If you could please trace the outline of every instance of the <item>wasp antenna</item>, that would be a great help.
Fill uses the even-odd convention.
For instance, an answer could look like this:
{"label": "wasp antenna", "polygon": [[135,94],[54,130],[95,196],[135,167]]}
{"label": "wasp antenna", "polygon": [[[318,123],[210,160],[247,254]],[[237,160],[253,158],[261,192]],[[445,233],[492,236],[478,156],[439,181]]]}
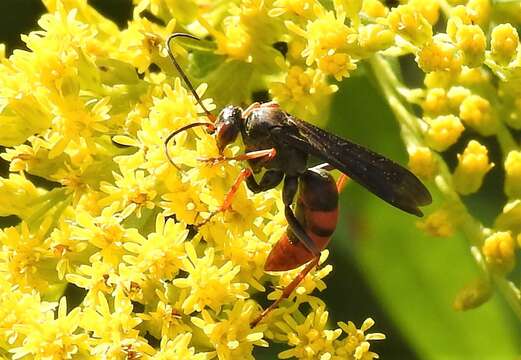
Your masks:
{"label": "wasp antenna", "polygon": [[178,134],[191,128],[201,126],[206,126],[212,131],[216,130],[215,129],[215,125],[213,123],[209,122],[195,122],[197,123],[192,123],[182,127],[179,129],[169,134],[167,138],[166,138],[164,142],[165,150],[167,157],[171,164],[179,170],[180,170],[179,166],[177,166],[174,162],[170,156],[168,149],[168,145],[171,140]]}
{"label": "wasp antenna", "polygon": [[202,101],[188,78],[175,58],[173,54],[172,50],[170,46],[170,42],[177,37],[184,37],[196,40],[201,40],[199,38],[187,33],[175,33],[170,35],[166,41],[166,45],[168,54],[173,63],[183,80],[190,90],[194,97],[198,103],[202,108],[209,119],[213,122],[215,122],[215,117],[204,105]]}

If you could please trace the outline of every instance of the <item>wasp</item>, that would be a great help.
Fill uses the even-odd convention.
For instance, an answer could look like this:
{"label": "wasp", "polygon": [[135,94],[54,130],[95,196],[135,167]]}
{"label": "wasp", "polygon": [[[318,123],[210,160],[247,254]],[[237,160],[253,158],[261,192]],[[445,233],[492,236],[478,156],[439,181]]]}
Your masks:
{"label": "wasp", "polygon": [[[210,121],[189,124],[171,133],[165,140],[165,151],[171,163],[175,166],[168,152],[168,144],[176,135],[193,127],[205,126],[215,137],[220,157],[200,160],[214,164],[222,161],[243,160],[248,162],[250,168],[243,169],[224,199],[222,206],[202,223],[207,223],[212,216],[229,208],[241,183],[245,181],[248,188],[254,193],[270,190],[282,183],[282,198],[288,226],[286,233],[274,246],[268,256],[265,266],[265,271],[286,271],[308,264],[283,291],[281,297],[264,310],[251,324],[253,328],[285,299],[289,297],[293,291],[309,272],[318,264],[321,251],[327,246],[337,224],[339,192],[346,175],[388,203],[410,214],[423,216],[419,207],[430,204],[432,199],[428,190],[412,172],[389,159],[364,147],[330,133],[285,112],[274,102],[252,104],[245,110],[233,105],[226,106],[217,117],[208,111],[173,55],[169,44],[175,37],[183,37],[200,40],[191,34],[175,33],[168,38],[166,44],[168,55],[182,78]],[[227,145],[235,141],[240,134],[245,147],[245,153],[234,157],[226,157],[222,154]],[[338,185],[328,171],[338,169],[343,174]],[[310,155],[324,162],[320,165],[309,168],[308,161]],[[252,176],[265,170],[258,181]]]}

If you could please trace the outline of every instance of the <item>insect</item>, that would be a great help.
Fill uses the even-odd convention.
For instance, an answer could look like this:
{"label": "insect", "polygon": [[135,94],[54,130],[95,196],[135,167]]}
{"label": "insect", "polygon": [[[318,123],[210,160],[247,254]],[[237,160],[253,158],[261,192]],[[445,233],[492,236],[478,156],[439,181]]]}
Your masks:
{"label": "insect", "polygon": [[[248,188],[255,193],[274,188],[282,182],[282,195],[288,227],[286,234],[275,245],[268,256],[265,266],[265,271],[286,271],[308,264],[284,290],[281,297],[264,310],[250,325],[255,326],[284,299],[289,297],[292,292],[304,278],[318,263],[321,251],[326,247],[337,224],[339,188],[328,171],[336,169],[362,185],[374,194],[390,204],[413,215],[423,216],[419,207],[430,204],[432,200],[428,190],[415,175],[405,168],[387,158],[368,149],[332,134],[299,119],[285,112],[275,103],[253,104],[244,110],[237,106],[229,105],[216,117],[207,110],[172,53],[170,43],[176,36],[200,40],[194,36],[182,33],[171,34],[166,43],[169,57],[197,101],[211,121],[191,123],[173,132],[165,139],[165,151],[171,163],[175,165],[168,152],[168,144],[176,135],[193,127],[204,126],[215,135],[216,143],[220,153],[241,134],[246,153],[233,157],[222,156],[201,160],[211,163],[233,160],[247,160],[250,167],[243,169],[226,196],[221,207],[212,216],[229,208],[241,183],[245,181]],[[315,167],[308,168],[308,159],[310,155],[325,162]],[[258,182],[252,175],[265,170]],[[296,205],[292,208],[296,198]]]}

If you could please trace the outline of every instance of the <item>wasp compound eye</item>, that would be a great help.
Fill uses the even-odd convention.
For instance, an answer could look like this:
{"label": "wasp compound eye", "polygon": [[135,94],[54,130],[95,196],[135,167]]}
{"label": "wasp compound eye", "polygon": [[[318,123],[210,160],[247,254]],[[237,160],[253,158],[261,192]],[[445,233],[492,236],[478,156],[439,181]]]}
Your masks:
{"label": "wasp compound eye", "polygon": [[236,139],[239,132],[239,125],[242,119],[242,111],[240,108],[233,106],[228,106],[222,110],[217,121],[216,140],[218,148],[221,153],[228,144],[232,143]]}

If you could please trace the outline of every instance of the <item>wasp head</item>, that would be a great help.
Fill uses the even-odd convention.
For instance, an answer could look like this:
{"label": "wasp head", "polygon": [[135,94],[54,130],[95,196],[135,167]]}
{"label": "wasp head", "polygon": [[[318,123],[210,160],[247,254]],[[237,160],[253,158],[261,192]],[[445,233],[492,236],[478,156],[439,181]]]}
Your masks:
{"label": "wasp head", "polygon": [[224,108],[220,113],[216,122],[216,140],[219,151],[221,154],[223,152],[224,148],[235,140],[240,130],[241,122],[243,121],[242,116],[242,109],[238,107],[230,105]]}

